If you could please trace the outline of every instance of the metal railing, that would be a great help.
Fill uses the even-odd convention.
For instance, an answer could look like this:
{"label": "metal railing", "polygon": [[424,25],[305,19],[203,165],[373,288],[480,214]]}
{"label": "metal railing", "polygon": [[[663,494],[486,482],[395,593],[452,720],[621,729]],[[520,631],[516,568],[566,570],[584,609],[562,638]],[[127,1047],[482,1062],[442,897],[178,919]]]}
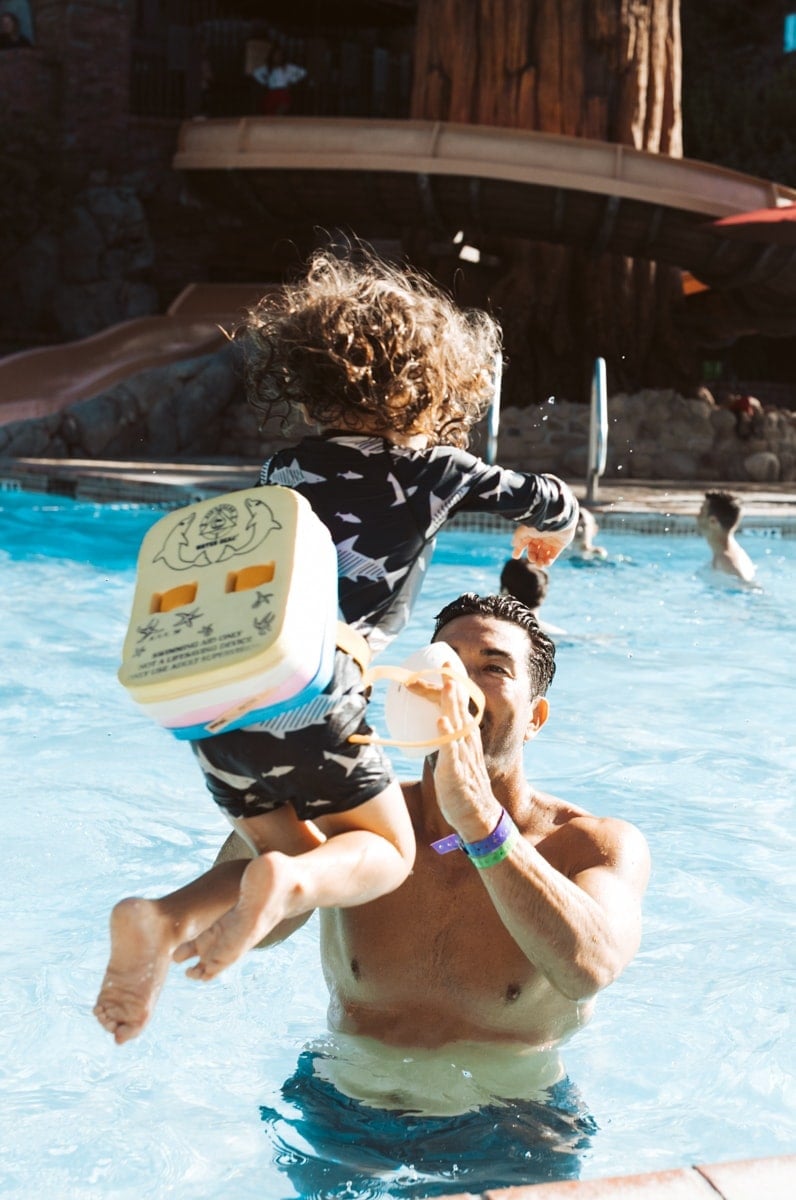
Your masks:
{"label": "metal railing", "polygon": [[503,366],[502,353],[496,356],[494,367],[494,387],[493,396],[487,414],[487,441],[485,455],[485,461],[491,465],[496,463],[498,443]]}
{"label": "metal railing", "polygon": [[586,504],[597,501],[599,481],[606,468],[608,428],[606,362],[599,356],[595,361],[591,387],[588,457],[586,488]]}

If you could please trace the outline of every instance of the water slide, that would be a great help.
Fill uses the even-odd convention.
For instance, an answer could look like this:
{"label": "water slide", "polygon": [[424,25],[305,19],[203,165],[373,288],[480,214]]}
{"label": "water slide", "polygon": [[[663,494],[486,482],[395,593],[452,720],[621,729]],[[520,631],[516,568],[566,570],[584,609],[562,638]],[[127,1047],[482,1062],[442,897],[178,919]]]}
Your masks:
{"label": "water slide", "polygon": [[[254,221],[283,231],[295,224],[352,227],[365,238],[399,237],[406,225],[429,228],[448,238],[459,229],[579,246],[595,254],[609,252],[673,264],[694,277],[686,276],[688,299],[712,320],[715,307],[729,337],[755,331],[777,335],[796,333],[796,251],[768,237],[749,243],[721,234],[713,222],[751,210],[796,205],[796,190],[709,164],[644,152],[615,144],[519,130],[431,122],[343,118],[246,118],[184,121],[172,165],[221,201],[244,209]],[[141,370],[212,352],[224,344],[222,331],[268,284],[190,284],[163,315],[128,320],[79,341],[23,352],[0,359],[0,424],[44,416],[99,393]]]}
{"label": "water slide", "polygon": [[618,144],[533,131],[418,120],[289,117],[271,118],[242,117],[183,121],[172,165],[210,198],[279,233],[301,226],[352,229],[367,240],[401,238],[407,226],[432,231],[438,247],[453,250],[452,239],[459,230],[477,249],[479,236],[513,237],[579,248],[594,256],[606,253],[649,260],[679,268],[683,274],[686,316],[711,345],[750,333],[784,337],[796,334],[796,250],[792,238],[780,236],[773,226],[732,230],[725,220],[762,209],[781,210],[796,205],[796,189],[704,162],[638,150]]}
{"label": "water slide", "polygon": [[150,368],[210,353],[222,347],[226,338],[222,327],[231,325],[246,306],[263,294],[271,284],[195,284],[187,285],[164,314],[130,319],[80,340],[12,354],[0,360],[0,424],[42,417],[105,391],[123,379]]}

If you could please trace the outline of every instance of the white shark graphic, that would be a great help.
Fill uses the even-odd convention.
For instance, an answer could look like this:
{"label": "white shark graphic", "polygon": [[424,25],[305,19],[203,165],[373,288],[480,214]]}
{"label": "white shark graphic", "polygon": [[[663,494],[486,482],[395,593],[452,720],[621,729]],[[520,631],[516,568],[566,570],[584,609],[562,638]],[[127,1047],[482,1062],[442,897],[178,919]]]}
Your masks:
{"label": "white shark graphic", "polygon": [[314,474],[301,468],[295,457],[290,464],[279,468],[270,475],[268,482],[290,487],[294,487],[300,483],[308,484],[323,483],[327,482],[327,477]]}
{"label": "white shark graphic", "polygon": [[265,731],[278,738],[282,738],[288,733],[298,729],[303,729],[322,724],[328,715],[339,704],[339,697],[322,693],[309,703],[275,716],[268,721],[251,723],[246,728],[251,731]]}
{"label": "white shark graphic", "polygon": [[342,436],[333,438],[334,442],[357,450],[366,456],[384,452],[384,442],[380,439],[353,435],[351,436]]}
{"label": "white shark graphic", "polygon": [[405,494],[400,484],[393,474],[390,471],[387,475],[387,481],[393,489],[394,495],[394,499],[391,507],[395,507],[406,503],[406,499]]}
{"label": "white shark graphic", "polygon": [[332,753],[328,751],[324,751],[323,759],[328,760],[336,763],[345,770],[346,776],[350,775],[357,764],[357,757],[348,757]]}
{"label": "white shark graphic", "polygon": [[379,559],[370,558],[361,554],[353,548],[357,539],[355,536],[337,545],[339,575],[345,578],[356,579],[362,577],[376,581],[385,579],[388,575],[385,566],[387,555]]}
{"label": "white shark graphic", "polygon": [[498,483],[492,491],[480,493],[481,499],[485,500],[496,499],[509,490]]}
{"label": "white shark graphic", "polygon": [[239,775],[218,768],[211,764],[202,751],[201,747],[196,746],[196,753],[204,771],[237,790],[244,790],[253,787],[257,781],[253,778]]}

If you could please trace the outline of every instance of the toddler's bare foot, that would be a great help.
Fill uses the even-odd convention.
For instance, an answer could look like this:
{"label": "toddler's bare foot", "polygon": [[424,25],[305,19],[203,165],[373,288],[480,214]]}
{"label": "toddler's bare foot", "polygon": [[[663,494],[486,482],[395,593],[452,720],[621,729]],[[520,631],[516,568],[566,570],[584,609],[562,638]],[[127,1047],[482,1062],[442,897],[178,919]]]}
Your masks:
{"label": "toddler's bare foot", "polygon": [[174,960],[179,962],[198,956],[199,961],[188,969],[186,974],[195,979],[210,980],[241,957],[267,935],[284,918],[285,912],[277,911],[276,890],[276,873],[280,865],[290,863],[290,859],[278,853],[257,856],[246,867],[241,877],[239,898],[236,905],[195,938],[180,945],[174,953]]}
{"label": "toddler's bare foot", "polygon": [[136,898],[128,898],[115,905],[111,917],[111,956],[93,1012],[102,1026],[112,1033],[118,1045],[138,1036],[151,1017],[171,960],[173,925],[159,912],[157,902]]}

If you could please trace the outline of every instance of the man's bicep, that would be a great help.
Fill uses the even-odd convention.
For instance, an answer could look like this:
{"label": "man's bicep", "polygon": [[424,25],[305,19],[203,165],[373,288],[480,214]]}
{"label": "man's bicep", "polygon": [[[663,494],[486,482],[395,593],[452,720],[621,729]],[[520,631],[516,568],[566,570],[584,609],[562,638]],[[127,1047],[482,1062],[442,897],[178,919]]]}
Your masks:
{"label": "man's bicep", "polygon": [[641,903],[648,883],[650,868],[650,857],[646,840],[637,828],[623,821],[612,820],[609,837],[603,836],[596,849],[593,862],[586,864],[571,876],[573,882],[580,887],[602,908],[607,920],[607,929],[619,956],[626,964],[638,949],[641,932]]}

